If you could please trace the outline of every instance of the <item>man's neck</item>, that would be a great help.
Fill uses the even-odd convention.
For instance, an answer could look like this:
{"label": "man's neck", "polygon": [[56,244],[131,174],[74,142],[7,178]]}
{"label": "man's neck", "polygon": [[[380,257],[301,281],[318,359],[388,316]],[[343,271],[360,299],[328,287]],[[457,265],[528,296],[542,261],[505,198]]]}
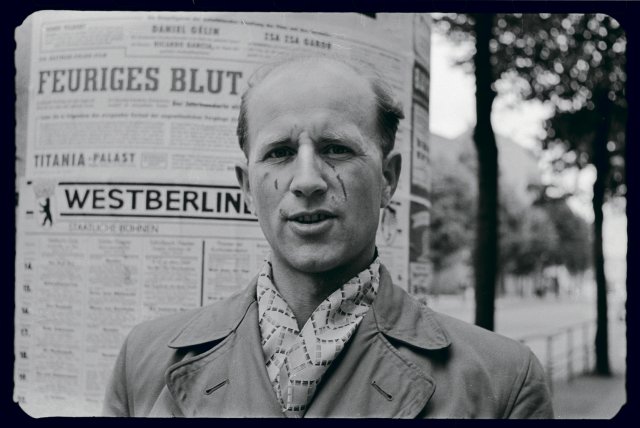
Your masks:
{"label": "man's neck", "polygon": [[295,316],[299,329],[301,329],[314,311],[328,296],[370,265],[374,258],[373,256],[368,256],[360,261],[347,264],[329,271],[318,273],[306,273],[291,268],[276,257],[272,257],[271,262],[272,266],[273,282]]}

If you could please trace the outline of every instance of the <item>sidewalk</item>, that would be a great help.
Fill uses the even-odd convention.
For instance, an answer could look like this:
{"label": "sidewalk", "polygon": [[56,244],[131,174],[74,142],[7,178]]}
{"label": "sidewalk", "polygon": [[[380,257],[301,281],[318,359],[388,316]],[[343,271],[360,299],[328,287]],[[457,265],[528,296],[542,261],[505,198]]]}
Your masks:
{"label": "sidewalk", "polygon": [[558,381],[554,383],[553,397],[555,416],[560,419],[609,419],[616,415],[626,401],[625,372],[626,340],[624,321],[623,323],[610,316],[610,364],[613,373],[613,377],[603,377],[591,375],[585,375],[575,378],[571,381]]}
{"label": "sidewalk", "polygon": [[569,382],[561,381],[554,384],[553,402],[555,417],[559,419],[609,419],[616,415],[626,401],[625,378],[623,374],[617,373],[610,378],[589,375],[581,376]]}

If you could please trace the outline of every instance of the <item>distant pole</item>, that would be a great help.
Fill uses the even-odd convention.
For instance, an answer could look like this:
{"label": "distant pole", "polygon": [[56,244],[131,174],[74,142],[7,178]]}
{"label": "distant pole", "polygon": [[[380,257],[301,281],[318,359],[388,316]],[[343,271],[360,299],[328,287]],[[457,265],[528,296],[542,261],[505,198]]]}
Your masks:
{"label": "distant pole", "polygon": [[545,369],[548,380],[548,386],[553,394],[553,342],[554,336],[549,334],[546,338],[546,365]]}
{"label": "distant pole", "polygon": [[571,326],[567,331],[567,378],[570,382],[573,378],[573,329]]}
{"label": "distant pole", "polygon": [[591,349],[589,337],[589,323],[583,323],[583,352],[584,356],[583,373],[587,373],[590,369],[590,355]]}

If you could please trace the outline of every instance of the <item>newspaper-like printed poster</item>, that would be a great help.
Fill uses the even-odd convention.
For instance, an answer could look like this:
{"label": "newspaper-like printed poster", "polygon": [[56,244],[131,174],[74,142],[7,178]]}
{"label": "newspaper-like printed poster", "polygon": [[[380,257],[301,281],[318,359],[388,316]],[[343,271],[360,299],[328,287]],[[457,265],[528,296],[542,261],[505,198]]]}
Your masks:
{"label": "newspaper-like printed poster", "polygon": [[[234,164],[244,159],[235,134],[241,95],[253,70],[267,62],[298,53],[333,53],[354,57],[373,64],[392,86],[405,106],[405,116],[397,135],[396,146],[406,160],[412,156],[412,115],[414,61],[413,45],[388,36],[390,24],[357,14],[118,12],[45,11],[33,14],[17,32],[17,151],[19,158],[16,257],[15,377],[14,398],[32,416],[99,415],[106,383],[119,349],[129,329],[143,320],[202,306],[243,289],[258,270],[269,247],[236,182]],[[382,214],[377,243],[382,257],[398,285],[408,289],[411,188],[411,168],[404,167],[396,197]],[[424,168],[416,164],[413,174],[424,174]]]}

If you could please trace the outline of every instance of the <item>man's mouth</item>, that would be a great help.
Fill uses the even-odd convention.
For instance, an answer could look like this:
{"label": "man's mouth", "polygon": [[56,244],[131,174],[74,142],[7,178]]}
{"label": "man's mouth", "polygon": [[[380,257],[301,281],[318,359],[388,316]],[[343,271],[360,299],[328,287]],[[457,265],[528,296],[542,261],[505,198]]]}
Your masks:
{"label": "man's mouth", "polygon": [[323,210],[314,210],[312,211],[304,211],[292,212],[288,215],[285,215],[284,218],[288,223],[290,230],[299,237],[307,238],[316,237],[319,235],[323,235],[329,231],[334,225],[334,221],[338,216],[329,211]]}
{"label": "man's mouth", "polygon": [[330,218],[333,218],[333,216],[327,214],[321,213],[319,214],[302,215],[294,217],[291,220],[299,223],[308,224],[320,222]]}
{"label": "man's mouth", "polygon": [[287,220],[293,222],[301,224],[313,224],[322,222],[337,217],[332,213],[325,210],[314,210],[316,211],[296,212],[292,213],[289,215],[285,216]]}

